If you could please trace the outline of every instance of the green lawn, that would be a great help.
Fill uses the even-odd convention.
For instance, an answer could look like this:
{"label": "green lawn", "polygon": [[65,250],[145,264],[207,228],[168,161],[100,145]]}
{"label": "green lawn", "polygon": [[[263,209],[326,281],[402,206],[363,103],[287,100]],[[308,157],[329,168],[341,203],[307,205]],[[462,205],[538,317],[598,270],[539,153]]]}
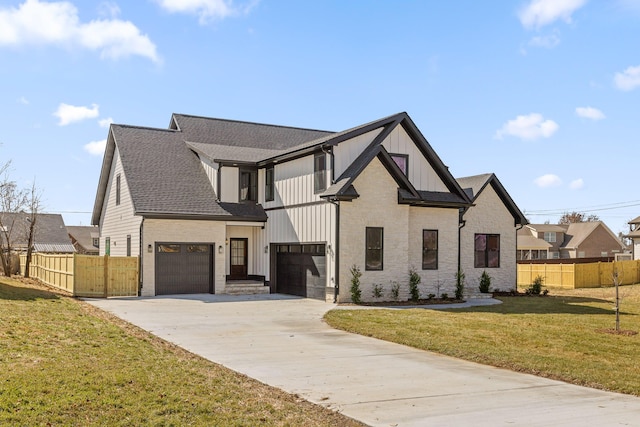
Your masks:
{"label": "green lawn", "polygon": [[[613,309],[614,291],[611,287],[570,291],[551,290],[550,297],[501,297],[503,304],[493,306],[441,311],[420,309],[392,310],[377,309],[333,310],[325,316],[326,322],[333,327],[463,359],[562,380],[573,383],[640,396],[640,335],[614,335],[603,330],[615,328],[615,317]],[[621,329],[640,332],[640,285],[621,287]]]}
{"label": "green lawn", "polygon": [[154,337],[147,333],[80,301],[53,292],[41,287],[0,278],[0,425],[92,425],[225,426],[286,425],[295,426],[362,425],[350,419],[214,364]]}

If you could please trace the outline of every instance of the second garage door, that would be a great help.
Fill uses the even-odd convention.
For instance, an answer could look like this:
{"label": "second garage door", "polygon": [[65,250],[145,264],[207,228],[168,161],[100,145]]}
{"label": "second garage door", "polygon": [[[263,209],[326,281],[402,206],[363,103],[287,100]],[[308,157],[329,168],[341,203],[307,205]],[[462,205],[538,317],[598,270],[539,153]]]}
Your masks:
{"label": "second garage door", "polygon": [[276,245],[276,292],[323,300],[325,300],[326,294],[326,246],[323,244],[290,244],[286,245]]}
{"label": "second garage door", "polygon": [[211,244],[193,243],[156,243],[155,269],[156,295],[199,293],[213,293],[213,253]]}

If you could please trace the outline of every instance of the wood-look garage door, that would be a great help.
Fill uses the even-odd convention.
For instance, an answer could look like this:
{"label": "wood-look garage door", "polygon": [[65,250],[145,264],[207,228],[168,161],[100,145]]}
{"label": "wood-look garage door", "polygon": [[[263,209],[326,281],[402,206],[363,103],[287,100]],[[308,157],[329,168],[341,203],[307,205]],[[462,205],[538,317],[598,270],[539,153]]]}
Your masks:
{"label": "wood-look garage door", "polygon": [[325,300],[326,288],[326,250],[324,244],[291,244],[287,245],[276,245],[276,292],[323,300]]}
{"label": "wood-look garage door", "polygon": [[213,293],[213,245],[198,243],[157,243],[155,261],[156,295],[199,293]]}

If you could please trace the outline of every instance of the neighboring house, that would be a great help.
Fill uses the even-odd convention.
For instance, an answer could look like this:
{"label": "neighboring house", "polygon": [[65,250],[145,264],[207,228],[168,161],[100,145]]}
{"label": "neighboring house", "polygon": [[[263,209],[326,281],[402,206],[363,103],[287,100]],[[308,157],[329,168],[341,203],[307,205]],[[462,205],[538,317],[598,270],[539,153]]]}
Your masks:
{"label": "neighboring house", "polygon": [[350,301],[351,267],[361,269],[362,297],[370,300],[373,284],[384,285],[387,299],[393,283],[402,285],[401,298],[408,296],[407,285],[411,268],[421,276],[421,294],[454,293],[456,271],[467,268],[468,284],[485,269],[495,278],[494,287],[508,290],[516,285],[515,245],[516,229],[527,222],[493,174],[461,180],[468,192],[456,181],[407,114],[401,113],[340,132],[332,132],[173,114],[168,130],[111,124],[91,223],[100,226],[100,254],[141,256],[141,296],[186,293],[230,293],[239,282],[253,281],[270,285],[271,291],[332,301]]}
{"label": "neighboring house", "polygon": [[573,223],[566,225],[536,224],[530,224],[518,231],[518,260],[582,258],[613,257],[617,254],[625,251],[625,246],[602,221],[588,221],[590,222]]}
{"label": "neighboring house", "polygon": [[[76,251],[67,233],[63,218],[58,214],[37,214],[34,235],[33,251],[41,253],[72,253]],[[30,215],[26,213],[5,213],[0,213],[4,225],[11,228],[12,249],[17,252],[26,252],[28,244],[29,224]]]}
{"label": "neighboring house", "polygon": [[630,231],[627,235],[623,236],[632,240],[632,252],[634,260],[640,259],[640,216],[628,222],[630,227]]}
{"label": "neighboring house", "polygon": [[100,237],[99,228],[96,226],[67,226],[67,232],[77,253],[88,255],[99,255],[99,245]]}

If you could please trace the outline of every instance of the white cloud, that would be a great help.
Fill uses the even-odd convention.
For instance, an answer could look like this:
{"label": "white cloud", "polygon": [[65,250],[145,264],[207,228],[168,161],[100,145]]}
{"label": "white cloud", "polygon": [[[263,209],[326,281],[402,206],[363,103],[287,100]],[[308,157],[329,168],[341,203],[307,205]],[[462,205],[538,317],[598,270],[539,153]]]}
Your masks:
{"label": "white cloud", "polygon": [[589,119],[594,120],[600,120],[605,118],[604,112],[603,114],[601,110],[591,107],[577,107],[575,111],[578,116]]}
{"label": "white cloud", "polygon": [[114,122],[113,118],[110,117],[105,119],[100,119],[98,122],[99,126],[105,128],[109,128],[110,124],[111,124]]}
{"label": "white cloud", "polygon": [[88,152],[89,154],[93,155],[98,156],[103,154],[105,149],[107,140],[105,139],[103,140],[90,142],[85,145],[84,146],[84,150]]}
{"label": "white cloud", "polygon": [[117,59],[134,55],[146,57],[155,62],[160,61],[156,51],[156,47],[146,35],[141,34],[140,30],[131,22],[118,19],[108,19],[94,20],[84,24],[79,21],[78,10],[72,3],[64,1],[54,2],[41,2],[37,0],[27,0],[16,8],[0,8],[0,45],[14,46],[31,45],[55,45],[74,48],[83,48],[99,52],[102,58]]}
{"label": "white cloud", "polygon": [[569,184],[569,188],[572,190],[576,190],[580,189],[584,187],[584,180],[581,178],[579,178],[574,180]]}
{"label": "white cloud", "polygon": [[538,36],[534,37],[529,41],[529,45],[534,47],[538,47],[550,49],[556,47],[560,43],[560,39],[556,33],[546,36]]}
{"label": "white cloud", "polygon": [[96,104],[92,104],[91,108],[84,106],[75,106],[63,103],[62,102],[59,106],[57,111],[52,114],[59,118],[58,126],[64,126],[74,122],[80,121],[91,118],[95,118],[99,116],[99,106]]}
{"label": "white cloud", "polygon": [[553,135],[558,130],[559,126],[557,123],[550,119],[545,120],[541,114],[536,113],[532,113],[528,115],[519,115],[515,119],[507,121],[496,133],[495,137],[498,139],[502,139],[506,135],[511,135],[526,140],[534,140],[542,137],[547,138]]}
{"label": "white cloud", "polygon": [[22,97],[18,98],[17,102],[23,105],[29,105],[29,101],[24,96],[20,96]]}
{"label": "white cloud", "polygon": [[521,9],[518,15],[523,26],[528,29],[535,28],[540,28],[552,23],[559,19],[561,19],[570,24],[572,14],[586,3],[586,0],[532,0],[528,5]]}
{"label": "white cloud", "polygon": [[170,13],[181,13],[198,15],[200,24],[204,24],[212,20],[224,18],[241,13],[247,13],[258,3],[255,0],[250,2],[244,7],[234,7],[231,0],[155,0],[161,7]]}
{"label": "white cloud", "polygon": [[545,174],[535,179],[534,182],[538,187],[543,188],[556,187],[562,185],[562,180],[557,175],[553,174]]}
{"label": "white cloud", "polygon": [[630,91],[640,86],[640,65],[638,66],[632,66],[621,72],[616,73],[614,77],[614,83],[617,88],[624,91]]}

